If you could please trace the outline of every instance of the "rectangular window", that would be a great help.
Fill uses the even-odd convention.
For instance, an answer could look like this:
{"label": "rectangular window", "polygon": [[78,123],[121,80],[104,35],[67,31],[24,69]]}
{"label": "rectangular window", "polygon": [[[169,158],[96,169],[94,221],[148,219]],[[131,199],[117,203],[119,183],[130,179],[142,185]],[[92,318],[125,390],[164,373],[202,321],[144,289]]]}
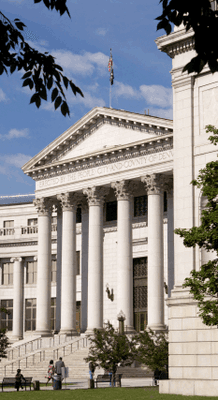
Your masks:
{"label": "rectangular window", "polygon": [[56,298],[51,298],[51,330],[55,330],[56,328]]}
{"label": "rectangular window", "polygon": [[82,221],[82,212],[81,207],[79,207],[77,208],[76,217],[76,223],[81,223]]}
{"label": "rectangular window", "polygon": [[51,219],[51,230],[52,232],[56,232],[57,230],[57,216],[53,216]]}
{"label": "rectangular window", "polygon": [[14,220],[6,220],[8,221],[4,221],[3,224],[4,231],[4,235],[13,235],[14,233]]}
{"label": "rectangular window", "polygon": [[36,284],[37,282],[37,261],[30,261],[32,262],[27,262],[26,271],[26,283],[29,284]]}
{"label": "rectangular window", "polygon": [[38,224],[38,219],[36,218],[31,218],[33,219],[28,219],[27,223],[29,227],[30,226],[34,226]]}
{"label": "rectangular window", "polygon": [[168,192],[164,191],[163,202],[164,200],[164,212],[167,212],[167,193]]}
{"label": "rectangular window", "polygon": [[2,266],[2,284],[5,285],[13,285],[13,263],[3,263]]}
{"label": "rectangular window", "polygon": [[114,202],[107,202],[106,205],[106,221],[116,221],[117,219],[117,201],[112,201]]}
{"label": "rectangular window", "polygon": [[34,298],[32,299],[26,299],[25,302],[25,331],[32,331],[36,330],[36,299]]}
{"label": "rectangular window", "polygon": [[80,265],[80,251],[77,251],[76,254],[76,275],[80,275],[81,274]]}
{"label": "rectangular window", "polygon": [[51,267],[51,282],[55,282],[56,284],[57,280],[57,260],[52,260]]}
{"label": "rectangular window", "polygon": [[3,312],[1,312],[1,329],[7,329],[8,331],[12,331],[13,329],[13,300],[1,300],[1,307],[4,307],[9,312],[8,314]]}
{"label": "rectangular window", "polygon": [[134,197],[134,217],[138,217],[147,215],[147,195],[143,195],[145,196]]}

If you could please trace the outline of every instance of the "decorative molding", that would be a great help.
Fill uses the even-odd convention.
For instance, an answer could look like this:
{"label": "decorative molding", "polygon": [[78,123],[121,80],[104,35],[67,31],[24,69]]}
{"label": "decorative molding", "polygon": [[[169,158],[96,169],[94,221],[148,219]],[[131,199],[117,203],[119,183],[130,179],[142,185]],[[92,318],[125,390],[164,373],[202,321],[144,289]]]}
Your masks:
{"label": "decorative molding", "polygon": [[136,229],[144,227],[147,227],[148,226],[147,221],[142,222],[132,223],[132,229]]}
{"label": "decorative molding", "polygon": [[83,190],[83,194],[87,196],[88,205],[90,206],[94,206],[99,205],[97,206],[103,205],[103,204],[105,197],[109,192],[109,188],[105,187],[92,187]]}
{"label": "decorative molding", "polygon": [[115,226],[111,226],[107,227],[109,226],[103,227],[103,232],[105,233],[112,232],[116,232],[117,230],[117,225]]}
{"label": "decorative molding", "polygon": [[148,195],[158,195],[162,194],[164,182],[164,179],[162,175],[160,174],[152,174],[141,177],[141,180],[145,185],[146,190]]}
{"label": "decorative molding", "polygon": [[122,181],[113,182],[111,183],[111,187],[115,190],[115,194],[117,198],[118,202],[120,200],[129,200],[133,195],[135,190],[138,186],[138,183],[136,182],[126,180],[122,180]]}
{"label": "decorative molding", "polygon": [[34,200],[33,199],[33,203],[37,210],[38,214],[38,216],[47,216],[51,214],[52,204],[49,198],[38,198]]}
{"label": "decorative molding", "polygon": [[72,193],[66,192],[68,193],[63,193],[59,195],[57,195],[57,199],[60,201],[62,208],[63,212],[66,211],[72,211],[76,212],[78,202],[80,201],[81,197],[81,196],[76,193]]}
{"label": "decorative molding", "polygon": [[146,244],[148,243],[148,239],[146,236],[145,238],[137,239],[133,239],[132,242],[133,246],[136,246]]}
{"label": "decorative molding", "polygon": [[169,136],[169,131],[165,131],[168,133],[163,134],[159,137],[152,138],[149,140],[128,145],[106,149],[95,154],[91,154],[87,156],[81,156],[70,160],[60,161],[60,163],[53,165],[46,165],[29,172],[29,174],[33,179],[37,181],[42,179],[53,178],[57,176],[61,176],[67,174],[85,170],[96,167],[101,167],[121,161],[126,161],[130,159],[134,159],[138,157],[145,156],[173,149],[173,137],[171,133]]}
{"label": "decorative molding", "polygon": [[34,241],[32,242],[22,242],[6,243],[0,243],[0,248],[7,247],[18,247],[22,246],[20,247],[27,246],[33,246],[38,245],[38,241]]}
{"label": "decorative molding", "polygon": [[22,257],[12,257],[14,258],[10,258],[10,262],[15,263],[13,262],[17,262],[16,261],[21,263],[22,261]]}

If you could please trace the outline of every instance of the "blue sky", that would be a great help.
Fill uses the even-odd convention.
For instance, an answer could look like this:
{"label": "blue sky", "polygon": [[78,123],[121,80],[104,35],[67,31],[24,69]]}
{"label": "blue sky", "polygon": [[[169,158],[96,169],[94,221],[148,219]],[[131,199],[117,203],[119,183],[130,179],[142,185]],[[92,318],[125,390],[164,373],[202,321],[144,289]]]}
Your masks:
{"label": "blue sky", "polygon": [[33,0],[1,0],[1,11],[10,19],[18,18],[27,25],[24,35],[31,45],[42,51],[49,51],[57,58],[57,62],[64,68],[64,72],[83,92],[85,97],[75,96],[68,90],[67,98],[71,113],[71,117],[63,117],[59,111],[54,111],[53,105],[49,102],[44,102],[39,110],[34,104],[29,105],[29,101],[32,94],[28,88],[22,88],[21,73],[15,73],[9,77],[5,75],[0,75],[0,195],[6,195],[34,193],[35,182],[23,174],[21,166],[41,150],[95,106],[109,106],[109,73],[107,67],[111,47],[113,54],[115,79],[112,88],[112,107],[140,113],[148,109],[150,114],[166,118],[172,118],[172,95],[170,70],[172,65],[169,57],[158,50],[154,41],[159,36],[164,35],[163,31],[156,31],[157,22],[155,18],[161,14],[161,6],[157,0],[68,0],[67,4],[71,14],[71,19],[66,15],[60,17],[58,13],[49,11],[42,3],[34,5]]}

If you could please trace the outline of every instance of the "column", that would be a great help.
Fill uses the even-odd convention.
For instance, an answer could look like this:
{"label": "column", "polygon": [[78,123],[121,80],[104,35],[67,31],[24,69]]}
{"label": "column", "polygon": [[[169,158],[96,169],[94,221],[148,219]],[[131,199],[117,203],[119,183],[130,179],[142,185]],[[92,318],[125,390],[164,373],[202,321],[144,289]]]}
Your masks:
{"label": "column", "polygon": [[162,189],[163,177],[159,174],[151,174],[141,178],[142,182],[146,184],[146,186],[148,197],[148,327],[155,331],[164,329],[164,281],[163,258],[163,202]]}
{"label": "column", "polygon": [[14,263],[13,272],[14,286],[13,307],[13,338],[17,340],[23,339],[23,275],[22,258],[14,258],[10,261]]}
{"label": "column", "polygon": [[76,219],[77,199],[76,194],[65,193],[56,197],[61,201],[62,207],[62,262],[61,285],[61,333],[69,335],[77,335],[76,326]]}
{"label": "column", "polygon": [[62,261],[62,208],[60,204],[60,203],[56,205],[57,215],[57,272],[56,293],[56,328],[55,326],[56,332],[59,332],[61,327],[61,281]]}
{"label": "column", "polygon": [[89,208],[89,230],[88,253],[88,324],[86,332],[87,334],[91,334],[95,328],[99,329],[103,329],[103,206],[104,198],[107,192],[106,188],[96,187],[84,189],[83,193],[87,196]]}
{"label": "column", "polygon": [[89,238],[88,234],[89,230],[89,218],[88,205],[86,200],[84,199],[85,200],[81,203],[82,213],[82,230],[81,234],[82,238],[81,249],[82,254],[81,255],[81,332],[85,332],[87,328],[87,317],[88,295],[88,248]]}
{"label": "column", "polygon": [[51,334],[50,323],[51,299],[51,204],[48,198],[44,198],[34,200],[34,205],[36,206],[38,213],[38,257],[37,280],[37,301],[36,324],[36,334],[44,336],[48,336]]}
{"label": "column", "polygon": [[125,315],[125,320],[124,324],[126,325],[128,333],[134,332],[133,321],[133,272],[132,249],[132,196],[133,184],[128,181],[122,181],[118,182],[115,182],[110,185],[114,188],[118,203],[117,237],[118,238],[117,257],[117,315],[122,311]]}

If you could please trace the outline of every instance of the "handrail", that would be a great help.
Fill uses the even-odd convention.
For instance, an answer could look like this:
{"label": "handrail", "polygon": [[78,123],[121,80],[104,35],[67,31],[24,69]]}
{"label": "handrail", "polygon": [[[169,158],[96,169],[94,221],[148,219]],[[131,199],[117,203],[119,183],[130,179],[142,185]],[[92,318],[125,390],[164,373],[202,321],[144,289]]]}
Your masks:
{"label": "handrail", "polygon": [[[41,349],[42,345],[41,347],[42,342],[42,338],[40,337],[41,338],[36,338],[29,341],[25,343],[23,343],[18,346],[8,349],[7,354],[7,358],[12,360],[15,358],[19,358],[21,353],[21,348],[24,347],[24,354],[27,354],[27,352],[29,353],[30,351],[33,352],[34,343],[36,342],[37,343],[37,347],[36,350],[37,350]],[[26,350],[28,349],[28,345],[32,346],[31,347],[31,350]],[[15,354],[17,351],[17,356],[15,356]]]}
{"label": "handrail", "polygon": [[[62,345],[53,350],[53,359],[58,359],[61,355],[64,357],[67,355],[68,355],[72,354],[76,351],[80,349],[80,342],[82,342],[82,348],[86,348],[88,345],[89,340],[87,336],[86,336],[84,337],[83,337],[70,343],[66,343],[65,345]],[[67,348],[70,347],[70,351],[66,354],[66,348]],[[73,352],[73,346],[76,345],[76,348]],[[62,354],[61,352],[62,349]]]}
{"label": "handrail", "polygon": [[[25,360],[25,367],[27,368],[28,366],[35,365],[36,361],[36,357],[35,356],[39,354],[39,359],[37,362],[38,365],[38,362],[45,361],[45,350],[38,350],[40,351],[30,354],[29,354],[26,356],[20,357],[17,359],[16,360],[4,365],[4,376],[6,376],[7,368],[11,366],[12,367],[11,370],[12,374],[16,369],[20,368],[21,364],[20,364],[22,360]],[[31,358],[32,356],[32,363],[28,363],[28,359]],[[15,370],[14,367],[14,366],[16,366]]]}

